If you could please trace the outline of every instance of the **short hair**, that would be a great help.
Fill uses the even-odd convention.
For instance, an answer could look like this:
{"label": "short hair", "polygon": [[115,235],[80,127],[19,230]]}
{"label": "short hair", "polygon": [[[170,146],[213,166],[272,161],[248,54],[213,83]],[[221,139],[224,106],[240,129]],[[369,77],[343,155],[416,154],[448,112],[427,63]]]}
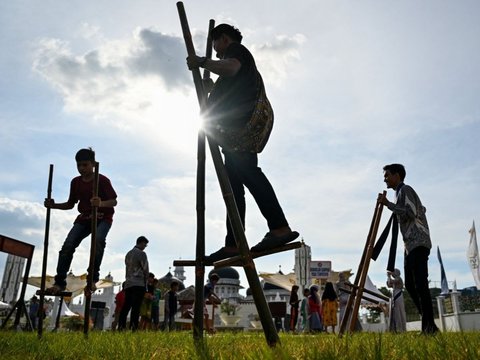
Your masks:
{"label": "short hair", "polygon": [[75,159],[77,162],[84,161],[90,161],[95,162],[95,153],[91,147],[87,148],[81,149],[76,153],[75,158]]}
{"label": "short hair", "polygon": [[150,278],[155,278],[155,277],[154,273],[152,273],[150,272],[148,276]]}
{"label": "short hair", "polygon": [[170,288],[173,288],[175,286],[179,286],[179,282],[175,281],[172,281],[170,284]]}
{"label": "short hair", "polygon": [[401,164],[391,164],[389,165],[385,165],[383,168],[384,171],[388,171],[392,174],[399,174],[400,178],[403,181],[405,179],[406,173],[405,167]]}
{"label": "short hair", "polygon": [[148,244],[149,240],[144,236],[141,236],[137,238],[136,243],[137,245],[143,242]]}
{"label": "short hair", "polygon": [[214,28],[211,31],[211,36],[213,40],[218,40],[221,36],[223,34],[227,35],[229,37],[234,41],[241,43],[243,37],[241,33],[238,29],[231,25],[223,23],[218,25]]}
{"label": "short hair", "polygon": [[210,273],[209,280],[212,281],[218,281],[219,279],[219,275],[216,273],[212,273],[211,275]]}

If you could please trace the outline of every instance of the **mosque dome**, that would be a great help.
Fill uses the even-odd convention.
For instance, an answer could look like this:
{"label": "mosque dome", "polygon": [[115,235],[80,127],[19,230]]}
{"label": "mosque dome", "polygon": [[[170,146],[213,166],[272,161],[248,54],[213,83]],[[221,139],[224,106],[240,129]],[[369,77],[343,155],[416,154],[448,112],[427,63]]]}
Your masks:
{"label": "mosque dome", "polygon": [[234,268],[230,267],[224,267],[222,268],[214,269],[209,272],[208,276],[210,277],[210,275],[214,273],[218,274],[219,278],[222,279],[228,279],[239,280],[240,278],[239,274]]}
{"label": "mosque dome", "polygon": [[174,281],[178,282],[179,286],[178,290],[180,291],[185,289],[185,286],[181,280],[171,274],[170,270],[166,275],[158,279],[158,283],[157,287],[161,288],[165,288],[169,289],[170,288],[170,284]]}

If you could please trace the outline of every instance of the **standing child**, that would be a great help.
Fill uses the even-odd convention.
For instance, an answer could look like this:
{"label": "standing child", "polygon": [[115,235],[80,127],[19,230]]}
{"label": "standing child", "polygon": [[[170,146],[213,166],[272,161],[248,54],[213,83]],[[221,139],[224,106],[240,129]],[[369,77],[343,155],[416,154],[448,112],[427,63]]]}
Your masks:
{"label": "standing child", "polygon": [[295,332],[298,319],[298,314],[300,299],[299,301],[298,292],[299,286],[297,285],[293,285],[291,290],[289,302],[290,306],[290,331]]}
{"label": "standing child", "polygon": [[318,286],[314,285],[310,287],[310,294],[308,299],[309,311],[309,328],[311,332],[319,332],[323,330],[322,324],[321,303],[320,297],[318,293]]}
{"label": "standing child", "polygon": [[165,315],[164,326],[166,331],[175,331],[175,316],[177,312],[178,308],[178,303],[177,292],[180,284],[176,281],[172,281],[170,285],[170,290],[166,293],[165,298]]}
{"label": "standing child", "polygon": [[307,332],[309,331],[308,320],[308,315],[309,311],[308,304],[308,298],[310,294],[310,290],[306,287],[303,292],[303,294],[304,298],[302,300],[300,309],[302,317],[302,328],[303,332]]}
{"label": "standing child", "polygon": [[93,278],[92,291],[96,290],[95,284],[99,279],[100,266],[102,261],[106,244],[106,237],[111,227],[113,219],[114,208],[117,204],[117,195],[111,184],[110,180],[103,175],[99,174],[98,196],[93,197],[94,183],[95,153],[91,148],[78,150],[75,158],[80,176],[76,177],[71,181],[70,190],[70,194],[67,202],[61,203],[57,203],[52,199],[45,199],[44,205],[48,208],[63,210],[69,210],[73,208],[77,202],[79,214],[76,219],[72,228],[68,234],[60,251],[58,260],[54,285],[45,291],[45,295],[56,295],[65,290],[67,273],[70,268],[74,252],[84,238],[91,234],[91,221],[92,207],[98,207],[97,218],[96,247]]}
{"label": "standing child", "polygon": [[158,288],[159,280],[155,278],[154,281],[154,292],[152,302],[152,312],[151,316],[152,326],[153,330],[158,330],[159,328],[159,317],[160,313],[159,304],[161,297],[161,290]]}
{"label": "standing child", "polygon": [[338,302],[338,297],[331,282],[327,282],[324,291],[322,295],[322,302],[323,324],[327,332],[330,325],[332,328],[332,333],[335,333],[335,328],[337,324],[337,314],[339,305]]}
{"label": "standing child", "polygon": [[209,281],[204,287],[204,320],[205,328],[208,333],[214,333],[213,324],[213,318],[212,320],[212,324],[210,323],[208,310],[206,304],[207,300],[211,302],[215,308],[216,304],[220,304],[221,300],[214,291],[215,286],[220,279],[217,273],[213,273],[209,275]]}
{"label": "standing child", "polygon": [[152,314],[152,304],[154,297],[154,285],[155,277],[153,273],[149,273],[147,280],[147,285],[146,289],[140,309],[140,330],[146,330],[150,329]]}
{"label": "standing child", "polygon": [[323,330],[322,323],[322,304],[320,300],[320,295],[318,295],[318,286],[314,285],[310,287],[310,294],[308,297],[308,308],[309,322],[308,324],[311,332],[318,332]]}
{"label": "standing child", "polygon": [[404,301],[403,292],[403,281],[401,277],[401,273],[399,269],[395,268],[393,272],[387,271],[388,279],[386,283],[387,287],[392,288],[392,296],[390,312],[390,319],[389,330],[393,332],[406,332],[406,317]]}
{"label": "standing child", "polygon": [[117,330],[117,326],[119,321],[120,314],[124,304],[125,300],[125,291],[124,286],[125,288],[125,281],[124,283],[123,281],[121,290],[116,294],[115,299],[115,300],[114,321],[112,322],[111,329],[113,331]]}

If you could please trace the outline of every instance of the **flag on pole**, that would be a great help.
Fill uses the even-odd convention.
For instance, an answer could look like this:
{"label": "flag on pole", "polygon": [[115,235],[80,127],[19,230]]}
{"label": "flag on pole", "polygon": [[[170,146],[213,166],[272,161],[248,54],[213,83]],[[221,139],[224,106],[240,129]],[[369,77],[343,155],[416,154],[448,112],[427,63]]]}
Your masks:
{"label": "flag on pole", "polygon": [[447,281],[445,272],[441,256],[439,246],[437,246],[437,257],[440,264],[441,274],[441,295],[448,295],[449,293],[448,283]]}
{"label": "flag on pole", "polygon": [[478,250],[477,240],[476,235],[475,225],[474,221],[472,227],[469,231],[470,235],[470,239],[469,246],[467,252],[467,258],[474,278],[476,287],[480,290],[480,260]]}

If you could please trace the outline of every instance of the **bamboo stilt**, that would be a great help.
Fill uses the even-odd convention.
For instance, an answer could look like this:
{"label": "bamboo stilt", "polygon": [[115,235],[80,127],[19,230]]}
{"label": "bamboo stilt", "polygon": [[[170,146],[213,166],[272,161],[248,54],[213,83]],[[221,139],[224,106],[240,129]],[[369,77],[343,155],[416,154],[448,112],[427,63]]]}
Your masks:
{"label": "bamboo stilt", "polygon": [[[217,175],[219,181],[236,242],[240,252],[244,261],[244,268],[262,324],[265,334],[267,342],[270,346],[274,346],[280,341],[274,325],[273,320],[260,283],[249,249],[240,217],[235,201],[231,187],[218,146],[212,139],[207,136],[210,150]],[[177,2],[177,7],[188,54],[190,56],[195,56],[195,52],[184,7],[182,2]],[[206,108],[206,97],[199,69],[192,69],[192,73],[199,103],[202,113]],[[196,299],[197,304],[200,300]]]}
{"label": "bamboo stilt", "polygon": [[[373,249],[377,234],[383,208],[383,205],[377,201],[375,207],[374,213],[364,249],[359,265],[354,284],[353,285],[351,291],[340,326],[339,333],[340,337],[346,330],[348,326],[350,333],[354,331],[357,319],[359,309],[364,290],[364,288],[370,262],[372,255]],[[384,191],[382,196],[386,197],[386,191]]]}
{"label": "bamboo stilt", "polygon": [[[97,220],[98,206],[92,206],[91,233],[90,259],[89,264],[87,280],[87,285],[85,291],[85,300],[84,323],[84,335],[88,336],[90,317],[90,311],[92,291],[92,287],[94,284],[95,258],[96,258],[96,244],[97,224]],[[98,197],[99,177],[99,163],[95,162],[94,182],[93,187],[93,197]]]}
{"label": "bamboo stilt", "polygon": [[[38,318],[38,331],[37,335],[39,339],[43,336],[43,331],[44,305],[44,294],[46,283],[46,276],[48,255],[49,239],[50,219],[51,211],[50,207],[47,207],[46,212],[46,220],[44,236],[44,242],[42,268],[39,305]],[[47,189],[47,201],[51,200],[52,189],[53,175],[54,165],[50,163],[49,171],[49,175]]]}

